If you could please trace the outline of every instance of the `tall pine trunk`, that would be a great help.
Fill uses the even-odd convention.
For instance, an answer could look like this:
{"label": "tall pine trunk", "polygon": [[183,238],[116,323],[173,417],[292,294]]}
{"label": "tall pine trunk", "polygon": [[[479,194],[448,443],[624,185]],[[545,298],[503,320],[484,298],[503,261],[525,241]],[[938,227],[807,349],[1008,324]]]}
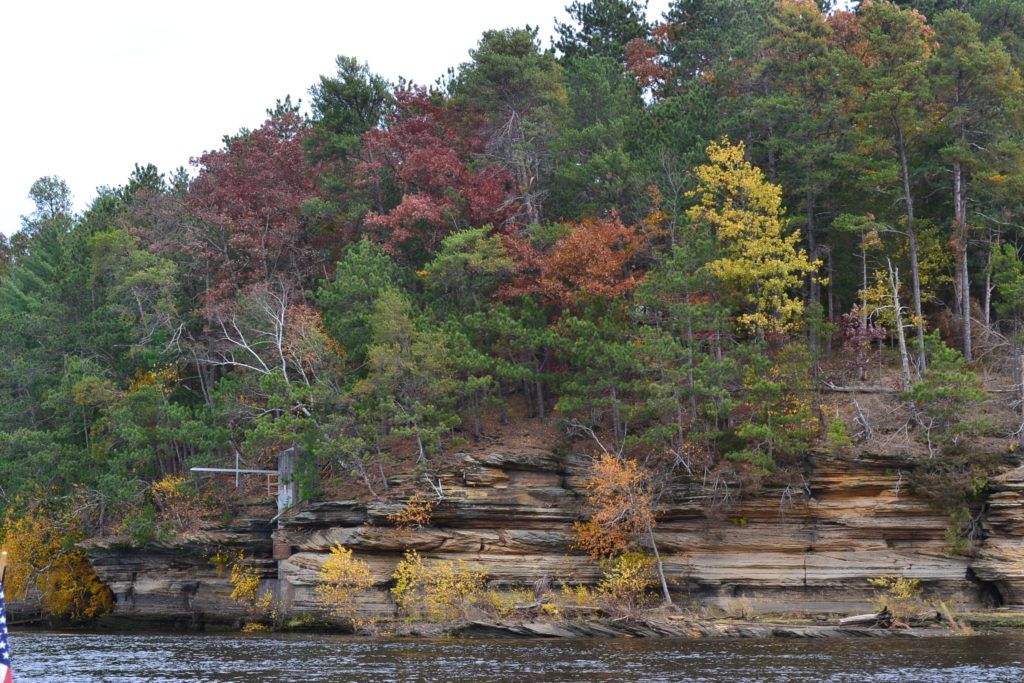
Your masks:
{"label": "tall pine trunk", "polygon": [[[961,316],[963,343],[963,354],[966,361],[972,361],[972,332],[970,302],[970,288],[968,266],[967,186],[966,173],[961,162],[957,159],[953,164],[953,191],[955,226],[954,240],[956,249],[956,261],[955,274],[958,310]],[[961,116],[958,126],[961,143],[963,143],[965,136],[964,122]]]}

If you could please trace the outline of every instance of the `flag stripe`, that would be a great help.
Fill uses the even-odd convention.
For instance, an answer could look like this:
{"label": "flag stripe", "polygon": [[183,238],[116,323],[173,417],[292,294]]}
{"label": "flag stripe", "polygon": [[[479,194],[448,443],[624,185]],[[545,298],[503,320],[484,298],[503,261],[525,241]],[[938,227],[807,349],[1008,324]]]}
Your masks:
{"label": "flag stripe", "polygon": [[6,608],[3,583],[0,581],[0,675],[2,675],[2,683],[13,683],[13,678],[10,657],[8,631],[6,615]]}

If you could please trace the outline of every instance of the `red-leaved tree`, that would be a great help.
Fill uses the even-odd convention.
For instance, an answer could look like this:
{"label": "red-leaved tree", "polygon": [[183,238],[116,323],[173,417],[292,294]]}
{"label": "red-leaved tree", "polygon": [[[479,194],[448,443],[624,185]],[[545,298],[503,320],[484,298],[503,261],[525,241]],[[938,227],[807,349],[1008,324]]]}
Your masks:
{"label": "red-leaved tree", "polygon": [[482,152],[482,142],[475,131],[478,126],[468,117],[421,86],[397,91],[395,107],[384,127],[370,130],[364,138],[367,160],[356,168],[368,183],[383,179],[394,184],[400,196],[397,205],[385,211],[369,213],[364,224],[377,231],[377,238],[389,252],[398,253],[405,247],[422,249],[429,253],[452,231],[488,224],[501,227],[515,213],[509,195],[511,178],[505,170],[495,165],[470,166],[473,158]]}
{"label": "red-leaved tree", "polygon": [[315,196],[315,186],[301,143],[308,127],[297,114],[289,112],[267,121],[262,127],[228,143],[225,149],[205,153],[193,162],[200,172],[191,184],[186,203],[191,218],[175,242],[163,242],[163,249],[183,251],[191,257],[205,284],[200,296],[207,318],[221,318],[225,308],[230,308],[238,293],[272,280],[283,280],[293,283],[297,292],[317,271],[318,257],[300,210],[302,204]]}

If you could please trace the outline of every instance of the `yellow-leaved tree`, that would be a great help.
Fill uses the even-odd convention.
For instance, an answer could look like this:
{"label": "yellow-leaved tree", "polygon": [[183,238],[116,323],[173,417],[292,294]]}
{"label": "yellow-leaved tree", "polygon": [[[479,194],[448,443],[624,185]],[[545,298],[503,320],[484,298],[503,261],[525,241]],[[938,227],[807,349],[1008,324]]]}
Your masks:
{"label": "yellow-leaved tree", "polygon": [[331,548],[329,557],[322,565],[318,575],[320,582],[314,589],[322,605],[336,616],[348,618],[356,628],[364,622],[354,618],[355,605],[355,597],[357,593],[372,586],[374,581],[368,564],[364,561],[353,557],[352,551],[336,542]]}
{"label": "yellow-leaved tree", "polygon": [[711,231],[720,244],[722,256],[706,264],[708,270],[729,290],[742,311],[736,318],[741,330],[761,338],[767,335],[786,333],[799,323],[805,307],[798,291],[805,277],[814,273],[821,262],[809,260],[806,250],[799,247],[800,235],[784,229],[781,188],[767,181],[762,171],[744,159],[744,145],[731,143],[724,137],[721,142],[712,142],[707,149],[709,162],[694,169],[700,185],[689,195],[700,199],[687,213],[694,225]]}
{"label": "yellow-leaved tree", "polygon": [[77,620],[92,619],[113,611],[114,594],[99,578],[84,552],[73,544],[82,538],[75,521],[71,516],[61,516],[34,507],[15,517],[10,512],[0,525],[0,540],[4,549],[8,551],[8,565],[4,587],[7,599],[37,599],[44,612],[52,616]]}

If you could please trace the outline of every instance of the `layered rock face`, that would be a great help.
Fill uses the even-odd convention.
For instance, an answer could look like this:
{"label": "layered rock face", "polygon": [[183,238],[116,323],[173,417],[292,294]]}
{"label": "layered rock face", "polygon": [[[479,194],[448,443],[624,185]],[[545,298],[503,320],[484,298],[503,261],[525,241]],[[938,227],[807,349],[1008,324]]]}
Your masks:
{"label": "layered rock face", "polygon": [[[773,613],[849,613],[871,609],[869,577],[899,575],[921,579],[927,595],[971,606],[1024,603],[1024,469],[1003,475],[990,500],[984,525],[987,536],[976,558],[952,558],[943,551],[948,518],[908,491],[904,481],[905,461],[861,454],[856,459],[819,455],[808,481],[801,489],[767,490],[748,500],[722,500],[726,492],[698,481],[678,493],[678,503],[663,512],[656,533],[668,577],[680,601]],[[270,527],[250,519],[246,528],[233,530],[233,542],[250,547],[250,557],[261,557],[282,608],[289,613],[323,613],[315,594],[318,572],[334,542],[351,549],[371,566],[376,589],[360,596],[359,610],[363,616],[393,616],[395,612],[386,587],[405,550],[416,549],[427,563],[456,559],[488,570],[492,586],[595,583],[602,569],[572,547],[572,523],[581,518],[583,488],[591,462],[588,455],[557,456],[542,449],[515,449],[465,457],[464,469],[435,481],[444,496],[434,509],[430,527],[396,530],[387,518],[402,506],[394,504],[329,501],[313,503],[283,520],[272,536],[279,550],[287,547],[291,555],[277,563],[277,582],[271,580]],[[229,579],[185,547],[125,552],[94,547],[90,552],[99,574],[118,595],[117,613],[127,616],[166,613],[203,619],[232,618],[242,611],[228,599]]]}
{"label": "layered rock face", "polygon": [[983,524],[987,537],[978,558],[971,563],[971,570],[979,580],[990,583],[997,591],[1002,600],[1008,604],[1024,604],[1024,467],[1019,467],[1000,476],[988,500],[986,513]]}
{"label": "layered rock face", "polygon": [[271,518],[277,511],[272,505],[251,507],[227,528],[213,529],[171,542],[132,547],[118,539],[93,541],[84,547],[99,577],[114,591],[116,602],[113,618],[136,624],[151,623],[155,626],[201,627],[208,623],[232,623],[246,614],[244,606],[231,599],[230,569],[216,561],[215,554],[235,555],[242,552],[264,579],[267,590],[276,591],[277,563],[272,559]]}

